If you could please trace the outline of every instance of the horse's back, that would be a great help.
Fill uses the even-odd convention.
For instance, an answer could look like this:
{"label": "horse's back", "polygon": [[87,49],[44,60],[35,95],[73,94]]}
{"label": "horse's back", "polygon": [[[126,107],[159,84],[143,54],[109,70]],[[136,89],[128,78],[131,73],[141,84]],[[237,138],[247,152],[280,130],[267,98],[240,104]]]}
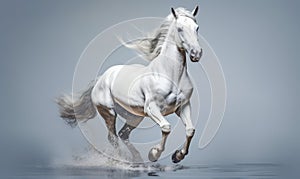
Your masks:
{"label": "horse's back", "polygon": [[130,88],[128,87],[134,84],[133,83],[139,79],[144,72],[145,70],[145,66],[138,64],[134,64],[132,65],[123,65],[122,68],[119,69],[115,77],[114,82],[112,85],[112,90],[117,89],[119,88],[123,90]]}
{"label": "horse's back", "polygon": [[140,81],[144,75],[145,71],[145,66],[138,64],[134,64],[132,65],[125,65],[119,70],[114,79],[114,81],[112,85],[111,86],[111,90],[113,95],[116,99],[126,102],[133,103],[129,105],[140,105],[136,103],[142,103],[144,102],[140,99],[143,98],[141,89],[140,88]]}
{"label": "horse's back", "polygon": [[119,65],[113,66],[108,69],[99,77],[95,86],[92,92],[92,100],[96,105],[100,104],[110,108],[114,108],[115,102],[117,102],[124,107],[127,108],[124,104],[129,105],[127,106],[133,107],[131,106],[143,107],[144,103],[142,94],[141,90],[137,89],[140,85],[137,85],[139,77],[141,77],[145,69],[143,65],[137,64],[131,65]]}

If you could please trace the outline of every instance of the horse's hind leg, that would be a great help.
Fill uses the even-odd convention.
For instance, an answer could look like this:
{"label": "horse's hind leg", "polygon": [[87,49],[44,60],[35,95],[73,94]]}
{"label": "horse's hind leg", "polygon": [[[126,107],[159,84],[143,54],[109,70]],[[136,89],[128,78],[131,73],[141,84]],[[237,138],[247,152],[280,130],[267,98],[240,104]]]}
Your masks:
{"label": "horse's hind leg", "polygon": [[105,120],[106,126],[108,130],[108,139],[110,143],[111,143],[114,148],[117,148],[118,146],[118,136],[116,134],[116,130],[115,126],[116,120],[117,115],[114,109],[113,108],[109,108],[105,106],[101,105],[97,105],[97,109],[99,113],[103,118]]}
{"label": "horse's hind leg", "polygon": [[129,140],[129,136],[132,130],[136,128],[140,123],[142,121],[143,117],[140,117],[136,116],[136,117],[129,119],[128,118],[126,122],[123,126],[118,133],[119,137],[121,138],[123,142],[127,147],[131,153],[133,158],[133,162],[143,163],[143,160],[141,156],[140,155],[139,151],[135,148],[133,144],[131,144]]}

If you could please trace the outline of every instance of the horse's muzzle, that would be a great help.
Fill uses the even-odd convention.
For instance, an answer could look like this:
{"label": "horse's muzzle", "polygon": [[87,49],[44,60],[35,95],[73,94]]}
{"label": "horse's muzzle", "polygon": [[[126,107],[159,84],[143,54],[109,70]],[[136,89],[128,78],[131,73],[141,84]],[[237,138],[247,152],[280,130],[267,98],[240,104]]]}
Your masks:
{"label": "horse's muzzle", "polygon": [[198,62],[202,56],[203,52],[202,48],[201,47],[200,51],[195,51],[197,50],[192,49],[190,53],[190,58],[192,62]]}

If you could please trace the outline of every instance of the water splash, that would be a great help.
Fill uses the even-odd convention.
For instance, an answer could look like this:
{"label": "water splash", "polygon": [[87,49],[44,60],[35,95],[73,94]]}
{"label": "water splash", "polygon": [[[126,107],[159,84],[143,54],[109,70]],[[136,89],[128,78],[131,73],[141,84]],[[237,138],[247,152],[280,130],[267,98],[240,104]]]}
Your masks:
{"label": "water splash", "polygon": [[120,156],[118,152],[111,150],[105,151],[105,153],[107,153],[114,154],[113,158],[109,158],[104,154],[98,151],[92,147],[88,147],[83,154],[81,154],[73,155],[73,159],[67,163],[64,164],[65,167],[80,168],[99,168],[104,169],[121,170],[132,171],[147,172],[147,173],[152,175],[156,175],[155,171],[156,172],[165,171],[174,171],[179,170],[184,168],[183,166],[178,164],[174,165],[166,166],[168,165],[162,165],[158,163],[144,163],[140,164],[128,162],[129,161],[129,157],[128,153],[124,153],[123,151],[121,155]]}

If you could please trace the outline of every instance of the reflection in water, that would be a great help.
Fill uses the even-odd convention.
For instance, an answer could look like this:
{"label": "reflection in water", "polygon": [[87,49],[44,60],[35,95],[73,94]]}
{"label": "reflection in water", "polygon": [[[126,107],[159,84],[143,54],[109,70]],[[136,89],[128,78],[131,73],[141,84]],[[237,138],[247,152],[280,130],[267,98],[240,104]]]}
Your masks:
{"label": "reflection in water", "polygon": [[240,178],[288,178],[286,177],[278,176],[287,173],[286,166],[276,164],[268,163],[263,164],[259,163],[244,164],[208,165],[188,165],[174,164],[162,165],[158,163],[135,164],[131,164],[109,159],[103,156],[102,154],[91,149],[88,149],[84,155],[75,156],[70,162],[63,161],[63,164],[56,163],[51,165],[43,164],[34,166],[18,167],[6,166],[6,168],[0,167],[0,178],[20,178],[89,178],[123,178],[142,177],[142,178],[159,176],[165,178]]}
{"label": "reflection in water", "polygon": [[182,177],[201,178],[276,178],[281,167],[280,165],[272,164],[244,164],[222,165],[195,165],[191,166],[175,165],[166,166],[158,164],[150,164],[142,166],[126,166],[128,167],[123,169],[112,167],[114,166],[108,167],[90,166],[86,167],[82,166],[67,166],[69,165],[51,167],[41,166],[30,167],[26,167],[21,170],[10,175],[12,175],[17,178],[21,178],[30,176],[32,178],[45,178],[43,177],[52,178],[62,177],[75,178],[122,178],[143,177],[147,177],[160,176],[166,178]]}

